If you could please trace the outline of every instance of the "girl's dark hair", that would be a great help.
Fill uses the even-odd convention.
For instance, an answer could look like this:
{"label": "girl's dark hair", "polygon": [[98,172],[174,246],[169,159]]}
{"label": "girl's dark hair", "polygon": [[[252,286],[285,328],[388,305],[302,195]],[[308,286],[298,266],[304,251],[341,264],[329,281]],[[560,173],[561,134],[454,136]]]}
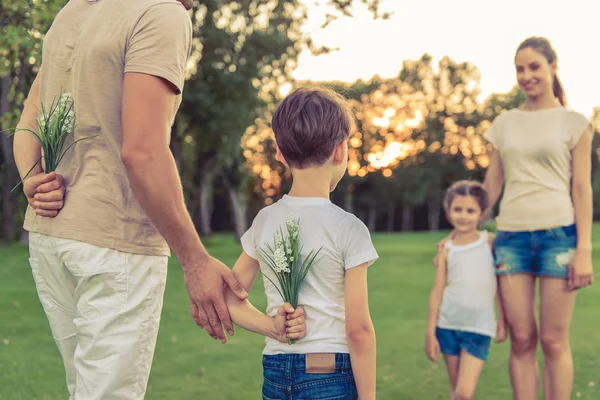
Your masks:
{"label": "girl's dark hair", "polygon": [[[541,37],[530,37],[521,43],[518,48],[516,53],[526,48],[530,48],[541,54],[545,57],[549,64],[551,64],[557,61],[557,54],[548,39]],[[553,80],[553,92],[555,96],[563,106],[567,105],[566,93],[558,76],[555,73]]]}
{"label": "girl's dark hair", "polygon": [[486,210],[489,205],[489,197],[487,192],[481,183],[476,181],[462,180],[456,182],[447,189],[444,201],[444,207],[448,212],[454,199],[458,196],[471,196],[475,198],[482,211]]}

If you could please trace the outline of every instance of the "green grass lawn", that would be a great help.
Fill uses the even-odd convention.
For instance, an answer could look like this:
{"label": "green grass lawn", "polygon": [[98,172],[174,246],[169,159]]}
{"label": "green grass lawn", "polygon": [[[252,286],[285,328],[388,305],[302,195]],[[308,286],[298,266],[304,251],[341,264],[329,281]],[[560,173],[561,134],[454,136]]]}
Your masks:
{"label": "green grass lawn", "polygon": [[[422,351],[428,298],[434,272],[431,260],[435,244],[445,233],[373,235],[381,259],[370,269],[369,279],[371,311],[377,333],[378,355],[377,387],[379,400],[446,400],[448,396],[446,373],[442,362],[437,366],[427,361]],[[226,346],[214,341],[195,325],[189,316],[188,301],[179,264],[173,258],[170,265],[161,326],[146,399],[154,400],[190,400],[194,399],[231,400],[259,399],[262,379],[261,366],[262,337],[239,330]],[[15,245],[0,248],[0,400],[62,400],[67,398],[61,359],[52,339],[46,319],[38,300],[28,263],[26,247]],[[597,332],[600,310],[597,300],[600,289],[597,284],[580,293],[572,326],[572,343],[576,373],[574,393],[581,399],[599,399],[600,391],[594,384],[600,380],[600,337]],[[492,346],[489,364],[485,367],[475,398],[489,400],[511,398],[508,376],[508,343]],[[211,253],[229,265],[233,264],[241,249],[231,236],[218,236],[205,242]],[[250,298],[259,309],[265,309],[265,300],[259,280]],[[594,238],[600,237],[600,226],[596,226]],[[596,266],[600,258],[596,251]]]}

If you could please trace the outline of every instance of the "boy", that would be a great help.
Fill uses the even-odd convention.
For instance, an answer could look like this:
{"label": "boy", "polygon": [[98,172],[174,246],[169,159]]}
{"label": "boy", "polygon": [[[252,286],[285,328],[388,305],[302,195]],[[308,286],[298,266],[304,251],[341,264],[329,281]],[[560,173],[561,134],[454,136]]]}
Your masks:
{"label": "boy", "polygon": [[[277,159],[291,169],[293,182],[290,192],[276,203],[260,211],[250,228],[242,238],[243,252],[233,269],[244,288],[249,291],[260,269],[264,277],[264,285],[268,302],[267,315],[275,315],[284,303],[274,282],[278,282],[272,271],[260,262],[261,249],[285,223],[287,216],[298,220],[300,244],[303,248],[300,260],[312,249],[322,248],[317,262],[308,272],[300,291],[299,302],[306,312],[306,336],[290,346],[268,337],[263,354],[263,368],[264,374],[263,397],[268,399],[295,398],[339,398],[368,400],[375,399],[376,343],[374,330],[369,313],[367,287],[367,269],[378,257],[367,228],[359,219],[331,203],[329,196],[346,172],[348,153],[348,139],[353,121],[352,115],[343,98],[330,90],[301,88],[293,92],[283,100],[273,115],[272,124],[277,144]],[[232,320],[244,328],[245,318],[244,304],[228,289],[226,297]],[[287,330],[291,336],[304,329],[302,325],[289,324]]]}

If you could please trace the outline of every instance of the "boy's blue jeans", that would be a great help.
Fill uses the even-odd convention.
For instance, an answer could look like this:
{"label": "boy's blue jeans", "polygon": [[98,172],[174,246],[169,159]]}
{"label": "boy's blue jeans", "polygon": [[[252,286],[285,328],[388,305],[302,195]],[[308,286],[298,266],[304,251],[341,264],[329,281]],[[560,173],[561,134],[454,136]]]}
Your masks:
{"label": "boy's blue jeans", "polygon": [[335,353],[335,372],[320,374],[306,373],[306,354],[289,354],[263,355],[263,368],[264,380],[262,392],[263,400],[357,400],[358,396],[354,380],[349,354]]}

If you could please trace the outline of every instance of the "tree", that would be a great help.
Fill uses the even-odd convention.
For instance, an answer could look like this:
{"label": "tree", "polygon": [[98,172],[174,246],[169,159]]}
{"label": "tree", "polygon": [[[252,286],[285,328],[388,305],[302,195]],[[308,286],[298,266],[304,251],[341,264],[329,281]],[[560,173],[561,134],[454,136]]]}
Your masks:
{"label": "tree", "polygon": [[[283,85],[288,84],[299,53],[306,49],[316,53],[323,53],[332,50],[325,47],[316,48],[309,37],[302,33],[302,25],[306,18],[306,10],[300,1],[246,0],[242,2],[229,0],[197,2],[197,10],[193,15],[194,37],[194,54],[191,60],[196,64],[187,83],[182,108],[185,129],[181,135],[191,137],[189,143],[195,146],[195,174],[187,181],[198,196],[199,219],[201,235],[211,234],[212,194],[217,176],[230,201],[230,207],[236,232],[240,235],[246,230],[246,213],[249,191],[248,174],[244,167],[245,159],[240,148],[240,141],[247,128],[260,118],[279,97],[279,90]],[[331,1],[332,11],[345,14],[353,3],[349,1]],[[378,0],[361,1],[368,4],[375,17],[387,18],[387,15],[378,15]]]}
{"label": "tree", "polygon": [[4,132],[0,137],[0,167],[1,187],[0,192],[1,200],[2,238],[9,240],[15,240],[22,231],[18,228],[22,222],[24,209],[26,204],[22,196],[11,193],[11,189],[19,182],[19,175],[14,162],[13,149],[13,138],[4,131],[15,129],[18,121],[23,104],[41,62],[42,40],[55,15],[67,1],[59,0],[57,1],[24,1],[4,2],[0,3],[0,57],[3,61],[0,65],[0,132]]}

